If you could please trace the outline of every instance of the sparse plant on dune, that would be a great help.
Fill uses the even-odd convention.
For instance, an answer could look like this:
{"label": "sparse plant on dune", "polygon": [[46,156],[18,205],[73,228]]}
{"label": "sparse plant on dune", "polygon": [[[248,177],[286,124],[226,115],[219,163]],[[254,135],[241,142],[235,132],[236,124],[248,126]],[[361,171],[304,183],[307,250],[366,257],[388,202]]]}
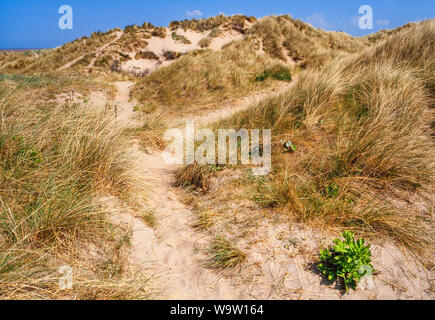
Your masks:
{"label": "sparse plant on dune", "polygon": [[165,60],[174,60],[182,56],[182,53],[174,51],[168,50],[163,52],[163,56],[167,59]]}
{"label": "sparse plant on dune", "polygon": [[211,30],[208,36],[208,37],[213,38],[215,38],[221,35],[223,31],[219,28],[215,28]]}
{"label": "sparse plant on dune", "polygon": [[186,38],[185,36],[177,34],[176,32],[172,32],[171,37],[172,35],[172,38],[176,41],[178,41],[184,44],[191,44],[191,41]]}

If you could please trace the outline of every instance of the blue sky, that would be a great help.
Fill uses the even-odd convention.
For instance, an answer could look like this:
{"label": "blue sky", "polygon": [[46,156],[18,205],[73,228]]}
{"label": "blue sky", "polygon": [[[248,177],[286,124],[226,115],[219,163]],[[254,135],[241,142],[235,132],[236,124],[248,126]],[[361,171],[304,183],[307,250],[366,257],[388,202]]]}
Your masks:
{"label": "blue sky", "polygon": [[[222,13],[229,15],[241,13],[246,15],[260,17],[272,14],[289,14],[295,18],[301,19],[318,27],[330,30],[342,30],[354,36],[361,36],[382,29],[391,29],[411,21],[416,21],[435,17],[435,0],[345,0],[341,1],[311,0],[181,0],[152,1],[140,0],[0,0],[0,48],[45,48],[54,47],[85,35],[90,35],[94,30],[106,31],[115,27],[124,27],[130,24],[141,24],[146,21],[160,26],[167,26],[170,21],[188,18],[200,18],[212,16]],[[366,4],[373,8],[373,18],[374,30],[362,30],[358,29],[359,7]],[[58,12],[60,5],[70,5],[73,9],[73,30],[61,30],[58,26],[58,21],[61,16]]]}

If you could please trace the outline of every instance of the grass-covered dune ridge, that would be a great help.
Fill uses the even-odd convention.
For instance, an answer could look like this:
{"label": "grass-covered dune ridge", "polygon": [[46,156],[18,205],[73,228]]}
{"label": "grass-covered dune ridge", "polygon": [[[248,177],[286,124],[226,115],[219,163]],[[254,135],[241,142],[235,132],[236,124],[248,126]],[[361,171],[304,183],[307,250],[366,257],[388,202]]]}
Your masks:
{"label": "grass-covered dune ridge", "polygon": [[252,90],[266,87],[267,83],[255,81],[256,76],[260,75],[265,69],[281,64],[267,56],[257,54],[251,49],[252,43],[248,41],[237,41],[219,51],[215,52],[209,50],[199,53],[190,53],[178,59],[172,64],[154,72],[137,83],[132,93],[133,97],[137,97],[139,101],[145,102],[152,101],[167,106],[217,102],[226,99],[241,95]]}

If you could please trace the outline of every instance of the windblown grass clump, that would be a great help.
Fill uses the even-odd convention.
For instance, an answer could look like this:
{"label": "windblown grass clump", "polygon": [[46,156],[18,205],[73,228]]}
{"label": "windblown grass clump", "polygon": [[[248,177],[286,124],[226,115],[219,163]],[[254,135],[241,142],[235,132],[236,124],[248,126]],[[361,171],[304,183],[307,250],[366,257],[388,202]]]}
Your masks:
{"label": "windblown grass clump", "polygon": [[[58,254],[74,251],[75,246],[98,239],[104,242],[107,225],[103,217],[103,211],[96,203],[96,197],[102,194],[113,194],[125,198],[134,180],[129,159],[125,151],[128,145],[125,137],[113,125],[113,119],[96,110],[77,104],[57,106],[39,101],[41,89],[12,88],[10,84],[3,82],[0,87],[0,295],[4,298],[13,298],[17,296],[32,297],[53,297],[59,290],[57,283],[56,268],[64,260],[58,261]],[[95,279],[95,285],[100,286],[98,290],[105,294],[120,292],[121,287],[109,289]],[[76,278],[78,287],[83,286],[81,275],[77,273]],[[86,288],[93,287],[89,283]]]}
{"label": "windblown grass clump", "polygon": [[205,37],[201,39],[198,43],[198,44],[201,48],[205,48],[209,47],[214,38],[215,38],[222,34],[222,29],[218,28],[214,28],[209,32],[208,36]]}
{"label": "windblown grass clump", "polygon": [[225,269],[232,268],[244,262],[246,255],[232,244],[232,243],[223,237],[219,236],[214,239],[212,246],[210,250],[212,255],[208,264],[209,267],[217,269]]}
{"label": "windblown grass clump", "polygon": [[174,60],[182,56],[183,54],[179,52],[168,50],[167,50],[163,52],[163,56],[164,56],[166,60]]}
{"label": "windblown grass clump", "polygon": [[165,38],[167,34],[166,29],[167,28],[161,27],[156,27],[155,29],[151,31],[151,35],[156,37]]}
{"label": "windblown grass clump", "polygon": [[185,165],[181,167],[177,170],[175,175],[176,179],[176,185],[184,187],[193,187],[200,188],[203,190],[207,190],[210,185],[210,179],[213,175],[215,171],[210,165],[195,163],[191,165]]}
{"label": "windblown grass clump", "polygon": [[198,44],[201,48],[205,48],[209,47],[212,41],[213,40],[209,37],[205,37],[201,39],[198,43]]}

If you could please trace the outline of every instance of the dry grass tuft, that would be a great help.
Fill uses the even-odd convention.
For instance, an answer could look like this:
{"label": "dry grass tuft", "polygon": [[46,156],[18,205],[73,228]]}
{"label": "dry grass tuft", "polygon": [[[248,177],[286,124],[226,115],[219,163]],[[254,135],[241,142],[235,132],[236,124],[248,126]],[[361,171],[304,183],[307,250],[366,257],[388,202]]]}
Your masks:
{"label": "dry grass tuft", "polygon": [[231,242],[220,236],[214,238],[210,252],[212,255],[208,264],[208,267],[219,269],[225,269],[232,268],[244,262],[246,255],[232,244]]}
{"label": "dry grass tuft", "polygon": [[176,178],[176,185],[179,186],[188,187],[192,186],[206,190],[209,188],[210,178],[215,172],[211,166],[196,163],[192,165],[185,165],[177,169],[175,176]]}

